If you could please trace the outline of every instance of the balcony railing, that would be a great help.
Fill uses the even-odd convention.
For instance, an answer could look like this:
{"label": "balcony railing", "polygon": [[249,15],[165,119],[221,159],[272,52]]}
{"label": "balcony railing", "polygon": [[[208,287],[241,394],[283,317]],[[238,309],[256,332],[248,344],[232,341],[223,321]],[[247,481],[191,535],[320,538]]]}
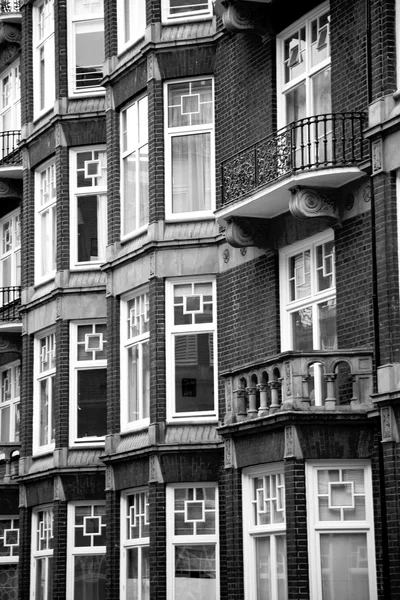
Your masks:
{"label": "balcony railing", "polygon": [[339,410],[349,411],[364,410],[371,405],[372,381],[372,352],[368,350],[348,351],[336,351],[286,352],[260,366],[225,376],[226,384],[226,422],[232,422],[267,416],[281,410],[299,410],[316,411]]}
{"label": "balcony railing", "polygon": [[0,288],[0,322],[11,322],[20,321],[21,288],[20,286],[9,286]]}
{"label": "balcony railing", "polygon": [[327,168],[355,166],[366,158],[366,149],[362,132],[365,114],[358,112],[348,112],[313,116],[292,123],[280,130],[276,134],[262,140],[222,162],[221,169],[222,203],[225,205],[238,200],[262,188],[268,184],[295,173]]}
{"label": "balcony railing", "polygon": [[8,131],[0,132],[0,166],[9,165],[21,165],[21,153],[18,147],[21,137],[21,130],[12,130]]}
{"label": "balcony railing", "polygon": [[20,8],[20,1],[18,0],[0,0],[0,15],[5,14],[19,12]]}

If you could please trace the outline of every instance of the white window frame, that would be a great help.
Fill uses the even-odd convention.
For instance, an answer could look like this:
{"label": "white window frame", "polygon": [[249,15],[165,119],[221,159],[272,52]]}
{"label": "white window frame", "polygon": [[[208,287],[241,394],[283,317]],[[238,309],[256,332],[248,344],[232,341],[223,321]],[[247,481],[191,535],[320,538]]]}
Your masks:
{"label": "white window frame", "polygon": [[[325,13],[329,10],[329,1],[324,3],[308,13],[279,34],[277,37],[277,92],[278,100],[277,107],[278,129],[286,125],[286,108],[285,93],[294,88],[304,81],[306,82],[306,88],[307,116],[311,116],[315,114],[312,106],[311,77],[317,73],[330,67],[331,59],[329,51],[329,57],[312,67],[310,55],[311,39],[311,22]],[[300,75],[291,81],[285,84],[284,79],[284,41],[302,27],[306,27],[306,42],[305,59],[306,65],[305,74]],[[328,34],[328,49],[330,42],[330,38]]]}
{"label": "white window frame", "polygon": [[[75,35],[77,27],[84,26],[90,32],[103,32],[104,37],[104,5],[103,0],[89,0],[85,3],[91,7],[97,4],[101,4],[101,9],[85,15],[75,15],[73,10],[74,6],[73,0],[69,0],[68,5],[68,9],[69,51],[68,55],[69,63],[69,95],[81,97],[87,95],[93,96],[100,95],[104,95],[105,89],[100,84],[79,88],[76,79],[76,40]],[[102,67],[102,78],[104,75],[103,60]],[[94,65],[95,68],[100,65]]]}
{"label": "white window frame", "polygon": [[120,54],[133,45],[145,36],[146,22],[146,5],[145,0],[136,0],[133,4],[132,0],[118,0],[117,8],[118,26],[118,53]]}
{"label": "white window frame", "polygon": [[[306,475],[308,536],[310,591],[310,600],[319,600],[322,596],[322,579],[321,568],[320,535],[324,533],[366,533],[367,540],[369,590],[370,596],[368,600],[377,600],[374,528],[372,488],[372,478],[370,461],[364,460],[329,460],[325,461],[306,461]],[[353,469],[364,469],[365,499],[366,519],[349,521],[320,521],[318,517],[318,507],[317,496],[318,492],[317,481],[317,470],[335,469]]]}
{"label": "white window frame", "polygon": [[[91,516],[94,517],[94,506],[105,506],[105,501],[77,501],[68,504],[67,525],[67,584],[66,597],[70,600],[81,600],[81,598],[75,598],[74,593],[74,586],[75,580],[74,575],[75,557],[80,556],[106,556],[106,545],[102,546],[94,546],[92,538],[90,546],[75,546],[74,540],[75,538],[75,509],[82,506],[91,507]],[[101,528],[105,527],[105,516],[101,520]],[[85,522],[83,526],[85,528]]]}
{"label": "white window frame", "polygon": [[[146,152],[147,147],[147,161],[148,159],[148,100],[147,96],[142,96],[122,110],[120,120],[121,160],[120,167],[121,171],[120,183],[121,205],[121,239],[125,240],[146,230],[148,226],[149,216],[149,187],[148,170],[147,173],[147,198],[141,198],[140,161],[140,152]],[[133,203],[132,198],[126,192],[124,183],[125,169],[125,160],[132,156],[133,154],[137,155],[134,162],[135,166],[136,183],[135,188],[135,202]],[[125,206],[128,202],[133,204],[136,222],[136,226],[131,230],[125,230],[126,221],[125,210]],[[143,223],[140,222],[141,205],[144,199],[146,208]],[[146,119],[145,125],[143,128],[144,114]]]}
{"label": "white window frame", "polygon": [[[167,533],[167,600],[174,600],[178,597],[175,593],[175,546],[193,546],[206,544],[215,546],[215,563],[216,573],[215,584],[216,588],[215,595],[215,600],[219,600],[220,596],[219,546],[219,503],[218,486],[216,483],[204,482],[189,482],[185,483],[170,484],[166,486],[166,511]],[[175,501],[175,489],[203,489],[212,487],[215,491],[215,534],[209,534],[177,535],[174,530],[175,512],[174,513]],[[203,506],[203,516],[205,513],[205,506]]]}
{"label": "white window frame", "polygon": [[[271,545],[271,600],[276,600],[280,597],[277,583],[278,571],[278,564],[276,558],[276,537],[284,537],[286,542],[286,521],[285,500],[284,463],[273,463],[242,469],[242,496],[243,532],[243,551],[245,579],[245,599],[250,600],[257,597],[256,544],[256,538],[269,538]],[[254,514],[255,504],[259,502],[259,498],[254,499],[253,479],[258,478],[270,478],[274,477],[277,484],[280,478],[281,497],[277,493],[276,500],[277,504],[281,501],[283,505],[277,508],[284,514],[282,523],[260,524],[255,523]],[[286,598],[287,596],[287,563],[285,563]],[[268,501],[272,501],[272,494]]]}
{"label": "white window frame", "polygon": [[[103,446],[105,438],[106,430],[103,436],[92,436],[78,437],[78,372],[83,371],[100,370],[98,369],[107,370],[107,359],[78,360],[78,326],[92,326],[92,332],[85,340],[86,347],[91,351],[95,351],[88,346],[90,337],[99,335],[95,330],[97,325],[106,325],[105,320],[84,320],[79,321],[70,322],[70,444],[72,447],[93,446]],[[102,350],[105,351],[107,342],[107,331],[105,336],[100,336]]]}
{"label": "white window frame", "polygon": [[[147,488],[135,488],[121,493],[121,512],[120,527],[121,551],[120,588],[121,600],[131,600],[132,596],[127,588],[127,570],[128,552],[132,549],[137,549],[138,553],[138,577],[137,600],[145,600],[146,595],[142,594],[143,574],[143,549],[150,548],[150,540],[149,535],[143,535],[143,525],[149,525],[149,500]],[[128,531],[133,522],[139,524],[139,533],[137,537],[129,536]],[[133,504],[129,506],[130,498],[133,498]]]}
{"label": "white window frame", "polygon": [[182,23],[190,21],[199,21],[208,20],[212,18],[213,14],[212,8],[212,4],[211,0],[204,0],[204,7],[200,10],[186,10],[181,13],[177,14],[171,14],[170,4],[170,0],[162,0],[162,23],[170,25],[176,23]]}
{"label": "white window frame", "polygon": [[[19,411],[20,399],[21,365],[19,360],[2,366],[0,370],[0,383],[1,387],[0,392],[0,442],[14,442],[19,441]],[[8,423],[9,436],[8,440],[2,439],[1,433],[3,428],[3,411],[8,408],[9,410],[9,425]],[[9,392],[10,394],[10,399],[4,399]]]}
{"label": "white window frame", "polygon": [[[51,541],[53,540],[53,508],[47,505],[34,508],[32,512],[32,541],[31,546],[32,550],[31,567],[31,580],[30,597],[35,600],[36,596],[37,565],[39,560],[44,560],[45,578],[44,600],[52,600],[51,595],[53,585],[53,581],[50,581],[50,576],[52,577],[52,572],[49,577],[49,564],[53,557],[53,550]],[[38,548],[38,536],[42,539],[46,548],[42,549]],[[43,519],[39,522],[39,513],[43,513]]]}
{"label": "white window frame", "polygon": [[[33,453],[36,454],[51,452],[55,446],[55,439],[53,436],[53,424],[55,427],[54,410],[53,385],[55,390],[56,364],[55,365],[56,356],[56,338],[54,330],[48,330],[34,338],[34,374],[35,378],[34,383],[33,420]],[[41,383],[45,383],[47,387],[47,408],[46,412],[47,424],[47,431],[45,443],[41,444],[41,417],[42,413],[41,398]],[[49,368],[44,367],[48,362]]]}
{"label": "white window frame", "polygon": [[[20,275],[21,265],[21,235],[20,210],[18,209],[6,215],[0,219],[0,234],[1,238],[0,259],[0,274],[2,287],[12,287],[21,285],[21,279]],[[10,292],[8,297],[0,298],[0,304],[5,304],[19,298],[19,293],[16,289],[14,292]],[[10,280],[5,286],[6,280],[5,265],[9,263],[9,276]]]}
{"label": "white window frame", "polygon": [[[214,276],[203,276],[205,277],[179,278],[172,278],[166,281],[166,356],[167,378],[167,421],[195,421],[215,422],[218,417],[218,366],[217,359],[218,355],[217,336],[217,306],[216,281]],[[211,334],[213,338],[214,404],[213,410],[205,411],[199,411],[177,412],[175,406],[175,347],[174,340],[179,334],[184,335],[195,335],[204,333]],[[192,286],[204,283],[209,283],[212,287],[212,323],[188,325],[174,325],[174,286],[179,285],[192,284]]]}
{"label": "white window frame", "polygon": [[[19,519],[18,515],[8,515],[0,514],[0,522],[10,521],[10,527],[4,530],[3,534],[0,537],[2,545],[10,548],[8,556],[2,555],[0,557],[0,564],[14,564],[19,562],[19,550],[13,550],[15,549],[19,549],[20,536]],[[8,538],[10,532],[12,536],[14,531],[18,531],[17,536],[16,543],[14,543]]]}
{"label": "white window frame", "polygon": [[[150,420],[149,418],[150,390],[148,391],[147,406],[145,406],[146,398],[144,398],[142,392],[144,383],[143,378],[143,349],[146,343],[150,352],[150,340],[149,301],[150,297],[148,288],[143,288],[134,294],[129,294],[121,298],[121,308],[120,312],[121,316],[120,330],[121,348],[121,389],[120,393],[121,397],[121,421],[120,423],[121,431],[126,431],[146,427],[148,427]],[[129,420],[129,388],[128,384],[129,376],[129,350],[135,347],[138,349],[138,368],[137,395],[139,407],[139,417],[135,420]],[[132,319],[136,313],[136,311],[139,302],[139,311],[142,311],[143,319],[134,321],[138,324],[139,333],[130,335],[129,332],[133,327]],[[129,308],[129,302],[133,302],[133,313]],[[150,378],[150,367],[149,369],[149,380]]]}
{"label": "white window frame", "polygon": [[[166,220],[181,221],[208,219],[214,219],[215,201],[215,137],[214,133],[215,113],[214,77],[210,76],[203,77],[197,77],[173,80],[168,81],[164,85],[164,125],[165,131],[164,135],[165,145],[165,204]],[[172,139],[175,137],[186,137],[200,134],[210,134],[210,140],[210,209],[195,211],[173,212],[172,181]],[[168,127],[168,90],[170,85],[181,83],[192,83],[198,81],[211,81],[212,89],[212,121],[206,124],[187,126]]]}
{"label": "white window frame", "polygon": [[[296,311],[306,306],[313,305],[313,349],[318,349],[319,343],[319,328],[317,314],[317,308],[320,303],[331,300],[336,299],[335,262],[333,258],[333,277],[334,285],[326,290],[317,292],[316,271],[314,262],[315,256],[315,248],[320,245],[329,242],[334,241],[334,233],[331,229],[327,231],[281,249],[279,254],[280,288],[281,328],[281,345],[282,351],[293,350],[293,331],[291,315]],[[310,249],[312,257],[311,270],[311,294],[303,298],[291,301],[289,294],[289,259],[294,256]]]}
{"label": "white window frame", "polygon": [[[56,272],[57,238],[57,200],[56,177],[56,165],[54,160],[51,160],[38,169],[35,173],[35,280],[38,285],[54,277]],[[46,219],[47,223],[43,220]]]}
{"label": "white window frame", "polygon": [[36,119],[52,108],[55,100],[55,67],[54,0],[44,0],[33,6],[33,50],[34,72],[37,79],[34,88],[34,115]]}
{"label": "white window frame", "polygon": [[[107,165],[106,148],[103,146],[89,146],[70,149],[70,264],[71,270],[89,270],[98,269],[101,264],[105,262],[105,256],[107,240]],[[97,196],[97,258],[95,257],[91,260],[83,261],[79,261],[78,236],[79,235],[78,228],[79,222],[82,217],[79,212],[78,205],[78,197],[83,197],[85,196]],[[91,163],[95,168],[100,170],[100,175],[96,179],[103,178],[103,184],[99,185],[95,182],[96,177],[91,177],[92,181],[92,185],[78,187],[77,179],[78,173],[77,162],[79,153],[88,153],[92,153],[92,159],[84,163]],[[100,153],[104,156],[100,158],[94,158],[96,153]],[[89,166],[85,165],[85,169],[89,171]]]}
{"label": "white window frame", "polygon": [[[21,96],[20,92],[21,88],[20,83],[20,64],[18,60],[10,66],[8,70],[3,72],[0,85],[1,89],[0,100],[0,123],[2,132],[20,130],[21,128],[21,111],[20,104]],[[1,151],[1,157],[14,150],[14,147],[6,148],[3,140]],[[14,139],[15,144],[18,140]]]}

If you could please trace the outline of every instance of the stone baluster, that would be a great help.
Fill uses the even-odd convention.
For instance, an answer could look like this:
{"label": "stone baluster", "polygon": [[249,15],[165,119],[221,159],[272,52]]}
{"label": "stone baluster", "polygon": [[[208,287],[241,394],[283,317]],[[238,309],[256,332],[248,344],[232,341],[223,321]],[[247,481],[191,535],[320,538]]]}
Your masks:
{"label": "stone baluster", "polygon": [[334,410],[336,406],[335,388],[335,384],[336,374],[334,373],[328,373],[324,375],[327,383],[327,396],[325,400],[325,410]]}
{"label": "stone baluster", "polygon": [[257,408],[257,387],[253,386],[255,387],[250,387],[246,389],[248,395],[249,401],[249,408],[247,414],[249,418],[254,418],[256,417],[258,413]]}
{"label": "stone baluster", "polygon": [[236,400],[235,404],[236,404],[235,408],[236,420],[241,422],[247,418],[246,405],[246,401],[247,393],[245,388],[241,388],[235,391]]}
{"label": "stone baluster", "polygon": [[302,377],[302,403],[306,409],[307,408],[310,407],[311,403],[310,392],[310,384],[311,376],[308,374]]}
{"label": "stone baluster", "polygon": [[258,415],[259,417],[266,416],[269,414],[268,402],[268,391],[269,387],[267,383],[262,383],[257,385],[257,387],[260,393],[260,406],[258,411]]}
{"label": "stone baluster", "polygon": [[275,412],[280,408],[279,399],[279,390],[281,383],[280,381],[271,381],[268,385],[270,386],[271,392],[271,399],[270,412]]}

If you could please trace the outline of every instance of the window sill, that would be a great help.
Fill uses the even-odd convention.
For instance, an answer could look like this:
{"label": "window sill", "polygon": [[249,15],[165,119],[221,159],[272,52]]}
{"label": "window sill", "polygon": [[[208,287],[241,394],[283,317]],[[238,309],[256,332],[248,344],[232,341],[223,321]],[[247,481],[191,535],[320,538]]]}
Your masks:
{"label": "window sill", "polygon": [[213,18],[213,14],[211,13],[200,15],[191,15],[180,17],[162,17],[162,26],[172,26],[176,24],[180,24],[196,22],[210,20]]}
{"label": "window sill", "polygon": [[149,224],[147,222],[147,224],[139,228],[138,229],[123,236],[121,235],[120,241],[121,245],[123,245],[135,239],[136,239],[144,234],[148,231]]}
{"label": "window sill", "polygon": [[122,436],[126,436],[130,434],[133,434],[144,431],[148,429],[150,424],[150,420],[148,419],[144,419],[140,421],[137,421],[136,423],[129,426],[125,426],[123,429],[121,425],[120,434]]}

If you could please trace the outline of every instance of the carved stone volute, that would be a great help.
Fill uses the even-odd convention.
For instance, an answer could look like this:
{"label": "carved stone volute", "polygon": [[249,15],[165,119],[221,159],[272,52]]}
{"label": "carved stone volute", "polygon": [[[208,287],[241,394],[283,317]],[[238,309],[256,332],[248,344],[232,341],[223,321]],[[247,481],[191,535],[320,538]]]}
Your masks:
{"label": "carved stone volute", "polygon": [[21,30],[19,26],[11,23],[0,23],[0,44],[9,43],[16,43],[20,44],[21,40]]}
{"label": "carved stone volute", "polygon": [[232,246],[238,248],[253,246],[260,248],[264,248],[268,247],[267,234],[266,227],[261,224],[257,224],[256,220],[243,217],[231,217],[227,220],[227,224],[225,234],[227,242]]}
{"label": "carved stone volute", "polygon": [[340,225],[340,219],[338,207],[336,200],[333,196],[328,195],[326,191],[318,189],[296,187],[291,190],[292,195],[289,201],[289,209],[292,215],[301,220],[313,218],[317,218],[325,220],[331,225]]}
{"label": "carved stone volute", "polygon": [[269,24],[262,6],[258,6],[253,3],[239,2],[224,4],[227,8],[222,14],[222,21],[227,30],[233,33],[253,33],[261,35],[271,31]]}

